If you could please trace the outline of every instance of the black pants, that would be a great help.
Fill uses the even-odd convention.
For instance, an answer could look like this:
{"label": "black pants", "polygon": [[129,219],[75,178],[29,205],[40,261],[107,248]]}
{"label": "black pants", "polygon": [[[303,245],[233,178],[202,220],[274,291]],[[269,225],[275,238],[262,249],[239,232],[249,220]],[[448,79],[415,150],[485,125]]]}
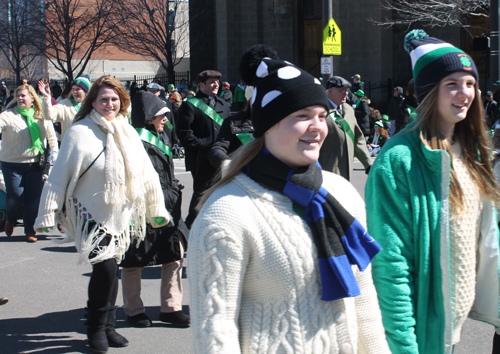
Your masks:
{"label": "black pants", "polygon": [[[93,265],[93,269],[89,283],[88,292],[89,301],[88,302],[88,307],[95,309],[106,307],[114,306],[116,302],[118,287],[118,270],[119,268],[114,258],[112,258]],[[99,245],[102,246],[108,245],[111,237],[105,237]]]}

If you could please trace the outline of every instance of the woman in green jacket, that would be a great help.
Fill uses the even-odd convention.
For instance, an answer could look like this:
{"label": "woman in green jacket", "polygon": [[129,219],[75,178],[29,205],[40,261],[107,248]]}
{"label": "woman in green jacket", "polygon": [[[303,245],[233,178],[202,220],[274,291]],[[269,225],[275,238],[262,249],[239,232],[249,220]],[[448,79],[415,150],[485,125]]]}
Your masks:
{"label": "woman in green jacket", "polygon": [[430,37],[421,30],[414,30],[405,37],[405,48],[411,55],[416,92],[419,102],[416,121],[386,143],[371,170],[366,187],[368,230],[384,249],[374,261],[373,272],[388,342],[393,353],[419,353],[432,354],[451,353],[455,344],[459,342],[462,325],[468,317],[488,322],[500,329],[499,308],[499,247],[495,204],[499,199],[498,187],[493,176],[482,118],[482,104],[478,89],[478,75],[476,67],[470,56],[459,49],[438,39]]}

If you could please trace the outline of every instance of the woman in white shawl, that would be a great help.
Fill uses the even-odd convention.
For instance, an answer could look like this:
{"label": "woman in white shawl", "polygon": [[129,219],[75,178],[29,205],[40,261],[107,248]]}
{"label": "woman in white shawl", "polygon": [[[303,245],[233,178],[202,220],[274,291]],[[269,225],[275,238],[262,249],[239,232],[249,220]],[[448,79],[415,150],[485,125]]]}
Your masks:
{"label": "woman in white shawl", "polygon": [[137,133],[124,116],[130,103],[129,97],[122,84],[110,76],[103,76],[94,83],[75,118],[75,122],[66,133],[68,138],[63,140],[58,158],[51,174],[44,187],[35,226],[36,230],[48,232],[56,223],[56,217],[67,230],[66,240],[75,242],[81,258],[91,263],[93,267],[89,288],[87,333],[90,347],[95,353],[107,353],[108,346],[121,347],[128,345],[128,341],[114,330],[118,281],[118,266],[132,241],[144,239],[146,218],[155,228],[169,223],[171,218],[164,205],[159,179],[144,149]]}

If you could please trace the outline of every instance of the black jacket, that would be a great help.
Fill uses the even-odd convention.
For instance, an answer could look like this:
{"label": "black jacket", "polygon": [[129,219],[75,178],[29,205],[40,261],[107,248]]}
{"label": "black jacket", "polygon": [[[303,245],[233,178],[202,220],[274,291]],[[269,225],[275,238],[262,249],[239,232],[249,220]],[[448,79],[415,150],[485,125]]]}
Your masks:
{"label": "black jacket", "polygon": [[417,100],[414,96],[406,96],[403,101],[399,107],[397,114],[395,116],[395,120],[396,128],[395,133],[397,133],[407,126],[412,120],[410,116],[410,112],[408,111],[410,108],[410,111],[416,109],[418,105]]}
{"label": "black jacket", "polygon": [[[178,180],[174,177],[174,168],[172,160],[156,146],[144,141],[143,142],[144,147],[158,175],[164,196],[165,207],[173,217],[174,225],[166,226],[159,228],[152,228],[150,224],[147,224],[145,240],[137,248],[135,244],[130,246],[120,266],[127,267],[139,267],[170,263],[181,259],[179,241],[183,244],[184,249],[188,249],[186,238],[188,231],[181,217],[181,204],[182,198]],[[136,93],[132,105],[132,125],[136,128],[146,128],[171,148],[171,134],[170,130],[166,125],[162,133],[157,133],[153,125],[146,125],[161,108],[167,105],[152,93],[141,91]]]}
{"label": "black jacket", "polygon": [[242,143],[236,134],[243,133],[250,133],[251,136],[254,131],[250,117],[250,112],[241,111],[224,120],[215,143],[211,147],[208,153],[208,159],[211,165],[215,168],[219,168],[223,161],[230,154],[243,145]]}
{"label": "black jacket", "polygon": [[486,113],[485,120],[487,125],[489,129],[491,129],[494,123],[497,121],[498,117],[498,105],[496,101],[492,99],[489,103],[486,99],[484,103],[486,109]]}
{"label": "black jacket", "polygon": [[364,136],[368,136],[370,133],[370,125],[369,110],[369,106],[366,100],[362,99],[360,103],[358,105],[355,110],[355,114],[358,126],[359,126],[364,135]]}
{"label": "black jacket", "polygon": [[[187,171],[192,171],[196,174],[197,163],[199,151],[204,149],[202,159],[206,159],[206,154],[210,145],[214,143],[221,126],[214,121],[199,109],[192,104],[186,101],[181,106],[178,111],[176,123],[176,129],[177,135],[182,145],[185,149],[185,165]],[[215,101],[214,110],[224,119],[228,117],[230,113],[230,106],[223,98],[216,96],[213,98]],[[196,97],[207,105],[210,98],[199,90]]]}

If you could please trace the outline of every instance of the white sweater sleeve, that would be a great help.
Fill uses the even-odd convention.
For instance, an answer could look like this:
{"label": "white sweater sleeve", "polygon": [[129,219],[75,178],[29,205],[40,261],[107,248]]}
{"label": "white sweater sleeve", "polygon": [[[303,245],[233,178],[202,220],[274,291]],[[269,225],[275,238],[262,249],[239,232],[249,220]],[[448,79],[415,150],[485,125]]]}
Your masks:
{"label": "white sweater sleeve", "polygon": [[49,120],[54,122],[58,122],[61,121],[64,114],[64,107],[61,105],[55,105],[53,106],[51,102],[51,97],[47,98],[44,97],[42,100],[42,115],[45,120]]}
{"label": "white sweater sleeve", "polygon": [[55,214],[62,209],[64,202],[65,193],[55,188],[48,182],[46,182],[43,189],[40,201],[38,215],[36,219],[34,227],[37,233],[43,232],[43,228],[49,228],[55,226]]}
{"label": "white sweater sleeve", "polygon": [[[190,247],[188,255],[189,273],[189,284],[191,300],[190,312],[194,344],[194,352],[200,354],[234,354],[241,353],[238,321],[240,309],[242,286],[249,257],[249,247],[245,245],[246,233],[238,229],[237,222],[228,210],[218,215],[217,207],[205,205],[194,224],[190,233]],[[227,222],[220,222],[221,218],[225,218]]]}

